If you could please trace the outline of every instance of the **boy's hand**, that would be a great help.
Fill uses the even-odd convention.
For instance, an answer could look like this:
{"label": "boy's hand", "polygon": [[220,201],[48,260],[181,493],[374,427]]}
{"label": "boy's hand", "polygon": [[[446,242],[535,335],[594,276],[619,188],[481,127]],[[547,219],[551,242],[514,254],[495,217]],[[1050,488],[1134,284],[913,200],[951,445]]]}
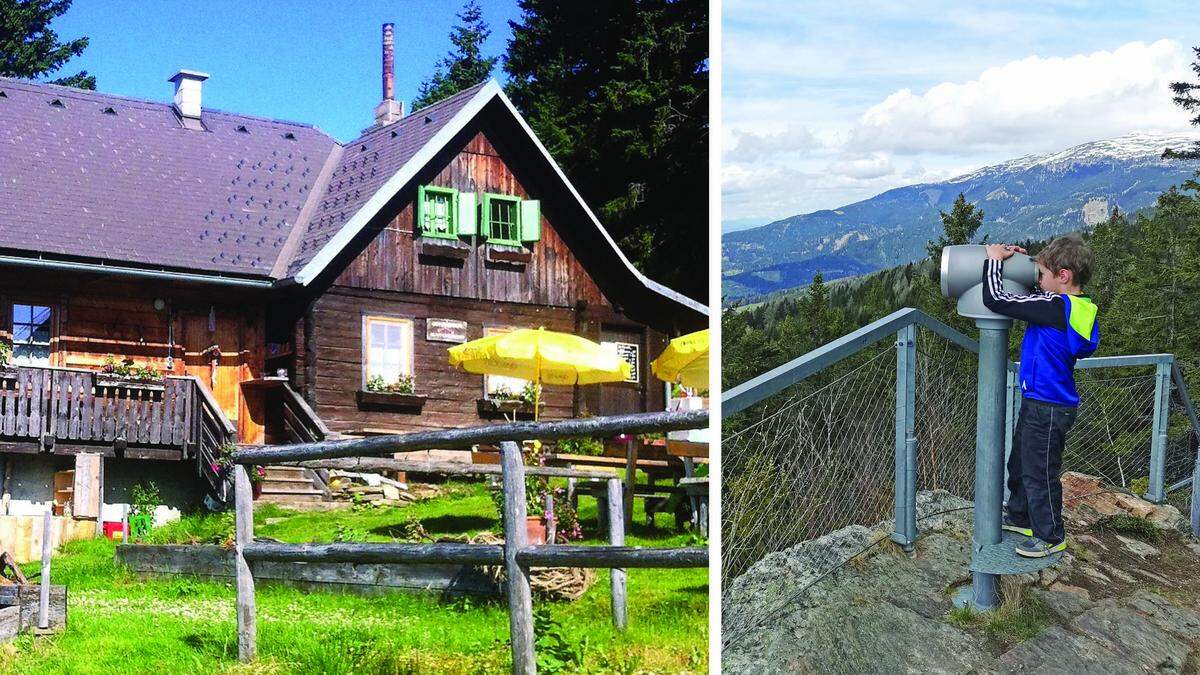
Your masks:
{"label": "boy's hand", "polygon": [[1018,246],[1003,244],[991,244],[986,246],[987,258],[1002,261],[1010,257],[1015,253],[1027,254],[1026,250]]}

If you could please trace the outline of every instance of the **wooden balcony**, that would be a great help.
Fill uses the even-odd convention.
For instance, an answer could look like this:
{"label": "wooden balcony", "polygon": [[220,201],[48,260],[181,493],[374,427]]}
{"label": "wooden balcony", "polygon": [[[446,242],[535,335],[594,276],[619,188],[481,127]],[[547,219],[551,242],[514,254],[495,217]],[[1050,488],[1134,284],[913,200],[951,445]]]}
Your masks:
{"label": "wooden balcony", "polygon": [[91,452],[136,459],[197,460],[203,474],[218,455],[222,444],[234,438],[236,430],[197,378],[169,376],[160,382],[144,383],[118,379],[96,371],[43,367],[18,367],[0,370],[0,452],[72,454]]}

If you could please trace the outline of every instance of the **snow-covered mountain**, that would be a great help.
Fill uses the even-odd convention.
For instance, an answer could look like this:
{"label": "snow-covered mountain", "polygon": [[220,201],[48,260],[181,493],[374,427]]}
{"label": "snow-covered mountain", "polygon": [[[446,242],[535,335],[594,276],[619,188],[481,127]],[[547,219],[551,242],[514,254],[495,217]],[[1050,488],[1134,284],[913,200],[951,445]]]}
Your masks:
{"label": "snow-covered mountain", "polygon": [[920,259],[925,255],[924,245],[941,231],[940,211],[948,211],[960,192],[986,213],[981,233],[995,240],[1043,238],[1097,224],[1115,207],[1129,213],[1152,205],[1161,192],[1193,176],[1200,163],[1161,159],[1163,149],[1187,147],[1200,139],[1196,134],[1133,134],[1117,138],[1086,143],[1055,153],[1025,156],[944,181],[896,188],[866,200],[835,209],[794,216],[756,228],[725,234],[722,243],[723,294],[731,298],[744,298],[807,284],[818,270],[828,279],[863,273]]}

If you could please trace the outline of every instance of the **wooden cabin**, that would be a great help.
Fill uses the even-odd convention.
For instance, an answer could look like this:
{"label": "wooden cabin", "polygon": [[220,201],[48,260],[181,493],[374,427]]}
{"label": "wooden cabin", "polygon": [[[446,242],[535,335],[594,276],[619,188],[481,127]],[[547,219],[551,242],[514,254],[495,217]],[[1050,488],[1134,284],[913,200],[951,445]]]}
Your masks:
{"label": "wooden cabin", "polygon": [[[532,414],[531,405],[516,399],[527,383],[454,371],[448,364],[447,348],[495,332],[530,326],[575,333],[608,345],[635,365],[631,382],[580,387],[544,387],[541,419],[664,409],[666,389],[648,367],[671,337],[707,326],[707,308],[647,278],[632,266],[493,80],[405,116],[399,103],[385,97],[373,125],[351,142],[339,143],[315,127],[205,109],[202,100],[204,73],[179,71],[172,104],[0,78],[0,343],[0,447],[6,503],[49,500],[55,473],[71,469],[74,454],[105,455],[105,493],[152,475],[182,505],[223,487],[216,468],[223,445],[308,441],[324,437],[478,425]],[[689,261],[697,274],[706,274],[706,261]]]}

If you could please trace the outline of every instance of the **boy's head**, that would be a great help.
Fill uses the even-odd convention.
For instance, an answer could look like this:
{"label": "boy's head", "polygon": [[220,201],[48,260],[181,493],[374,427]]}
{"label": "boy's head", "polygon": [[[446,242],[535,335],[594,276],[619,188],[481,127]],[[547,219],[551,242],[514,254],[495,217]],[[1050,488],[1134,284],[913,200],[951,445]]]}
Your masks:
{"label": "boy's head", "polygon": [[1090,281],[1093,265],[1093,253],[1077,232],[1055,238],[1035,258],[1039,271],[1038,285],[1045,291],[1055,293],[1077,293]]}

